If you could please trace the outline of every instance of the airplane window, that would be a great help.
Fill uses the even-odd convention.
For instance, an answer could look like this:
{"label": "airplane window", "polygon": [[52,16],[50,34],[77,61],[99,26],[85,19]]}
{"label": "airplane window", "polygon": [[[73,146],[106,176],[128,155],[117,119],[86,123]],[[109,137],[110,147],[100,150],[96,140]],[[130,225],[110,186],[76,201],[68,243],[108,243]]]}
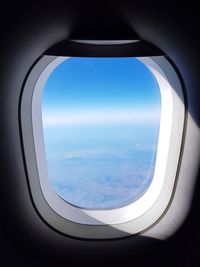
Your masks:
{"label": "airplane window", "polygon": [[154,76],[147,66],[136,58],[82,58],[75,57],[67,59],[56,67],[47,80],[43,89],[42,102],[42,116],[45,148],[48,176],[51,186],[61,198],[72,205],[86,209],[114,209],[130,204],[142,196],[148,189],[154,176],[160,122],[161,104],[160,88]]}
{"label": "airplane window", "polygon": [[159,220],[171,202],[177,177],[177,170],[181,148],[185,113],[184,98],[180,81],[174,69],[164,56],[146,57],[97,58],[91,57],[68,57],[44,55],[35,63],[24,85],[21,101],[20,112],[22,139],[30,191],[35,207],[47,223],[62,233],[77,237],[102,239],[107,238],[116,238],[145,231]]}

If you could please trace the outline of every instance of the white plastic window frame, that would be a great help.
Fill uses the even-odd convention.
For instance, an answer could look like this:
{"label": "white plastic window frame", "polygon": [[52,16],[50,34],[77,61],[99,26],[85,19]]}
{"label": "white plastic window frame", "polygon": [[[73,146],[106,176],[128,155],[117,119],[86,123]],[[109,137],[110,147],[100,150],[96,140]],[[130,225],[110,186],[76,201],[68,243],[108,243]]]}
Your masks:
{"label": "white plastic window frame", "polygon": [[97,239],[108,238],[116,238],[138,233],[144,231],[154,224],[162,215],[165,211],[171,199],[175,182],[177,169],[181,147],[184,124],[184,116],[185,112],[184,99],[180,81],[174,69],[165,57],[152,57],[136,58],[146,65],[155,77],[159,85],[161,97],[161,108],[160,125],[155,166],[154,176],[148,189],[139,199],[128,205],[123,207],[112,209],[83,209],[74,206],[60,198],[50,184],[48,176],[44,140],[42,117],[42,93],[45,83],[52,72],[57,66],[67,59],[67,57],[43,56],[35,65],[31,71],[25,83],[21,103],[21,127],[24,151],[29,183],[31,194],[36,208],[45,221],[57,230],[65,234],[81,238],[93,238]]}

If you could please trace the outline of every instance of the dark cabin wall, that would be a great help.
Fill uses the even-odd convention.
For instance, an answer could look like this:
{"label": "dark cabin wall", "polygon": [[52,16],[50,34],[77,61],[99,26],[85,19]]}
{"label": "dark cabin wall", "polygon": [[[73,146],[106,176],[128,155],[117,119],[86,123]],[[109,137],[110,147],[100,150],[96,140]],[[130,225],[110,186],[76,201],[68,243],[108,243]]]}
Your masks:
{"label": "dark cabin wall", "polygon": [[168,2],[157,5],[152,3],[142,3],[141,1],[137,4],[133,1],[92,1],[77,1],[58,1],[50,2],[28,1],[24,3],[17,1],[8,1],[3,4],[0,12],[1,56],[0,79],[0,109],[1,119],[0,142],[1,167],[0,208],[1,212],[0,227],[0,262],[1,266],[50,266],[62,264],[62,266],[112,265],[121,263],[125,266],[143,265],[154,266],[200,266],[199,251],[200,237],[198,211],[200,207],[199,182],[197,182],[190,214],[183,225],[177,233],[167,241],[161,241],[143,237],[134,237],[113,241],[90,241],[73,239],[59,234],[47,226],[38,215],[33,207],[28,190],[21,148],[19,129],[19,99],[24,79],[30,67],[41,54],[53,45],[65,39],[70,36],[94,38],[103,37],[131,37],[133,28],[141,38],[154,44],[167,53],[176,64],[182,75],[188,94],[188,110],[198,126],[200,122],[199,103],[199,86],[200,82],[199,67],[198,19],[197,8],[192,2],[182,5]]}

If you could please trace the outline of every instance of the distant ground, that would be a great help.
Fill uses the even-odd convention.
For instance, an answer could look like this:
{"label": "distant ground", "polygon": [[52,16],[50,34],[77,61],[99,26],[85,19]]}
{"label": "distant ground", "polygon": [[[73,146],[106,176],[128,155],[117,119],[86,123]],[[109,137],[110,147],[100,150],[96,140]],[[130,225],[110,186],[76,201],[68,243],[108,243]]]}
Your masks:
{"label": "distant ground", "polygon": [[122,206],[137,199],[146,191],[152,180],[154,169],[158,130],[157,124],[147,126],[139,125],[135,126],[111,127],[103,127],[104,135],[101,127],[80,126],[70,127],[50,128],[45,130],[45,138],[46,150],[49,178],[52,185],[58,195],[68,202],[77,206],[87,208],[113,208]]}

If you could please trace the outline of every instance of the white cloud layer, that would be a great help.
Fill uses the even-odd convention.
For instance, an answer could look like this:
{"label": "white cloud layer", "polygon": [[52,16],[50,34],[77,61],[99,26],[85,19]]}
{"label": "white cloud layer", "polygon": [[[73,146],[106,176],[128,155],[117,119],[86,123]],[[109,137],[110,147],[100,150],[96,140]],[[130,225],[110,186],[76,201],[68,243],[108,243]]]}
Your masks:
{"label": "white cloud layer", "polygon": [[133,123],[152,122],[157,121],[159,120],[160,112],[158,111],[140,111],[105,111],[77,112],[59,112],[55,113],[45,112],[43,114],[43,123],[44,127],[68,125],[100,124],[101,123]]}

